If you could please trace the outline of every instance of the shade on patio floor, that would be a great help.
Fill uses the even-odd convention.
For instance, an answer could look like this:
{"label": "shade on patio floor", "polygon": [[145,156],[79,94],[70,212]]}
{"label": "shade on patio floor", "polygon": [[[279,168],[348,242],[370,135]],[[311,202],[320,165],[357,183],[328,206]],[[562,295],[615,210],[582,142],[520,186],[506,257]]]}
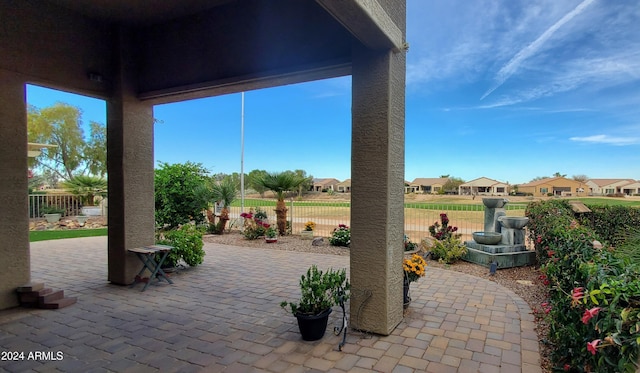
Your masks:
{"label": "shade on patio floor", "polygon": [[[342,311],[336,307],[330,318],[327,334],[321,341],[307,342],[301,340],[295,318],[279,307],[280,301],[298,299],[298,277],[313,263],[322,268],[348,268],[348,257],[205,244],[206,255],[203,265],[173,274],[174,284],[153,284],[144,292],[140,292],[140,286],[133,288],[111,285],[107,281],[107,237],[85,238],[31,243],[32,278],[34,282],[45,282],[47,287],[65,290],[66,296],[78,296],[78,304],[59,310],[14,309],[0,312],[0,351],[25,352],[23,361],[0,361],[0,371],[21,372],[30,370],[79,372],[102,371],[129,372],[163,371],[170,372],[372,372],[540,372],[540,359],[534,321],[529,306],[514,293],[493,282],[451,271],[429,268],[425,277],[410,286],[412,301],[403,321],[389,337],[349,330],[346,344],[340,352],[337,347],[342,338],[331,333],[333,326],[340,325]],[[63,360],[47,361],[27,360],[28,352],[62,352]]]}

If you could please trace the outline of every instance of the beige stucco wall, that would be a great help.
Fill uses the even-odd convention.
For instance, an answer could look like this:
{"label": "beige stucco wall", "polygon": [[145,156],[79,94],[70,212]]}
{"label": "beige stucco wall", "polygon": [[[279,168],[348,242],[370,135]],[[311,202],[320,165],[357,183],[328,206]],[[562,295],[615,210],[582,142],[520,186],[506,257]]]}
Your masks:
{"label": "beige stucco wall", "polygon": [[[352,298],[350,305],[352,327],[387,335],[399,324],[403,317],[402,298],[402,270],[404,223],[404,146],[405,54],[388,51],[372,51],[354,43],[353,61],[352,148],[352,193],[350,266],[351,270]],[[404,30],[403,20],[399,26]]]}
{"label": "beige stucco wall", "polygon": [[125,249],[154,244],[155,225],[154,164],[153,112],[151,104],[140,101],[136,96],[137,88],[136,72],[138,68],[136,61],[133,57],[136,46],[133,42],[133,31],[123,28],[119,33],[120,54],[117,59],[115,89],[119,93],[107,101],[107,134],[108,138],[107,157],[109,173],[109,209],[108,278],[110,282],[118,284],[130,284],[141,265],[137,258]]}
{"label": "beige stucco wall", "polygon": [[[23,79],[19,74],[0,69],[0,138],[3,142],[0,146],[0,205],[2,209],[0,216],[0,262],[2,266],[0,273],[0,310],[19,305],[15,289],[19,286],[26,284],[30,279],[30,266],[28,224],[28,188],[27,165],[27,137],[25,95],[25,87]],[[24,123],[24,125],[11,125],[15,123]]]}

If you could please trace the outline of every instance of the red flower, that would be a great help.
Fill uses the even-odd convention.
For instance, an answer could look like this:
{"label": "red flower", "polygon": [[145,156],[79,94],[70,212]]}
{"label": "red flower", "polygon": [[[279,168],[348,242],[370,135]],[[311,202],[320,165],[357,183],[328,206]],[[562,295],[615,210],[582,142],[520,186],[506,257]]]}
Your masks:
{"label": "red flower", "polygon": [[589,310],[585,310],[585,313],[583,314],[582,321],[585,324],[587,324],[591,318],[592,318],[598,314],[601,308],[599,307],[595,307]]}
{"label": "red flower", "polygon": [[551,250],[550,249],[547,253],[548,257],[553,257],[553,256],[555,253],[555,251]]}
{"label": "red flower", "polygon": [[563,370],[568,372],[569,370],[570,372],[571,366],[569,364],[565,364],[563,368]]}
{"label": "red flower", "polygon": [[580,287],[576,288],[574,288],[571,295],[572,301],[572,306],[576,306],[579,305],[580,301],[584,296],[584,291],[583,293],[584,288]]}
{"label": "red flower", "polygon": [[270,224],[266,223],[262,223],[262,226],[265,228],[269,228],[270,226]]}
{"label": "red flower", "polygon": [[587,350],[593,354],[591,355],[595,355],[597,351],[597,346],[601,341],[600,339],[596,339],[596,340],[587,343]]}
{"label": "red flower", "polygon": [[542,238],[539,234],[539,236],[537,236],[536,241],[536,243],[540,244],[542,242]]}

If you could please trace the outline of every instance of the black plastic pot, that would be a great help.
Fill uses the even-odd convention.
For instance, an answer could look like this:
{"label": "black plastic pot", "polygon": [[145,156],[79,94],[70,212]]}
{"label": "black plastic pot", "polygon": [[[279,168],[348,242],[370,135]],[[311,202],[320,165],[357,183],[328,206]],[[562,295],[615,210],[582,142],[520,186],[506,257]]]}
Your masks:
{"label": "black plastic pot", "polygon": [[313,341],[321,339],[324,336],[327,326],[329,314],[333,311],[329,308],[318,315],[310,315],[296,314],[297,319],[300,332],[303,340],[308,341]]}

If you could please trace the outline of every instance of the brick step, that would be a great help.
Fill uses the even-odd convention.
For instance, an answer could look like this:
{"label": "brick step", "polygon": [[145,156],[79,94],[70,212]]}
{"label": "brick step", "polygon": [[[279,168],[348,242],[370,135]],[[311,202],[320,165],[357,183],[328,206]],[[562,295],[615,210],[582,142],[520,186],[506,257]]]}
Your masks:
{"label": "brick step", "polygon": [[38,299],[38,303],[40,307],[43,304],[50,303],[57,300],[64,298],[64,291],[62,290],[56,290],[58,291],[53,291],[47,294],[39,296]]}
{"label": "brick step", "polygon": [[45,288],[43,283],[30,283],[18,288],[17,291],[20,305],[26,307],[32,307],[44,309],[58,309],[66,307],[76,303],[78,298],[74,297],[64,297],[64,290],[57,290],[55,291],[50,288]]}
{"label": "brick step", "polygon": [[78,298],[74,297],[64,297],[66,298],[61,298],[56,300],[44,303],[39,305],[39,308],[46,309],[57,309],[64,308],[71,305],[76,303]]}
{"label": "brick step", "polygon": [[52,288],[44,288],[37,291],[20,292],[18,296],[19,296],[19,301],[22,306],[37,307],[38,303],[40,297],[52,293]]}

